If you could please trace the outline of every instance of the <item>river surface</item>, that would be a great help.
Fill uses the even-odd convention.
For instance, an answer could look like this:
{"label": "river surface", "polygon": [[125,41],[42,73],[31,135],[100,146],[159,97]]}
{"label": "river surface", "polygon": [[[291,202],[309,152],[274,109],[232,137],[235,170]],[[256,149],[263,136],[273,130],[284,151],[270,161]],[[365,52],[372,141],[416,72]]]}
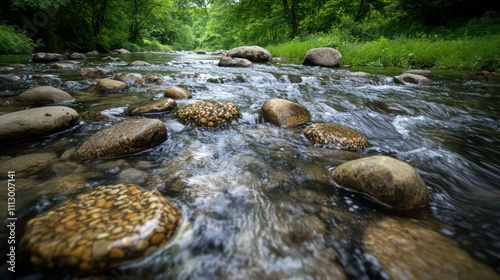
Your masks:
{"label": "river surface", "polygon": [[[113,279],[333,279],[339,271],[350,279],[379,279],[387,276],[377,268],[378,262],[363,253],[361,235],[367,223],[388,216],[418,221],[427,228],[442,233],[480,262],[500,273],[500,102],[500,79],[498,75],[479,76],[471,73],[436,71],[429,78],[434,82],[423,85],[394,83],[392,77],[401,73],[401,69],[333,69],[305,66],[279,61],[268,64],[255,64],[249,68],[218,68],[218,56],[179,53],[175,54],[141,54],[119,55],[125,62],[111,63],[101,60],[102,55],[91,56],[80,66],[105,68],[117,73],[153,74],[163,78],[163,84],[133,84],[126,92],[101,96],[89,92],[94,80],[77,75],[78,71],[53,69],[49,64],[31,64],[26,56],[0,56],[0,74],[14,74],[21,77],[21,81],[12,85],[0,84],[0,115],[27,108],[13,104],[14,97],[34,85],[50,85],[63,89],[75,97],[75,102],[62,104],[81,112],[98,109],[111,118],[105,121],[83,121],[72,130],[45,138],[0,146],[0,159],[38,152],[54,152],[60,157],[67,151],[78,147],[89,135],[128,118],[122,115],[126,108],[162,98],[166,87],[184,84],[193,95],[193,99],[176,101],[181,106],[203,100],[232,101],[239,107],[242,117],[225,130],[188,128],[178,122],[174,113],[146,115],[164,121],[168,129],[168,139],[160,145],[144,152],[116,159],[72,163],[63,169],[57,162],[35,174],[17,176],[18,186],[17,197],[18,239],[27,220],[73,195],[50,191],[51,182],[77,171],[85,177],[84,188],[89,189],[103,184],[134,183],[147,189],[157,189],[180,206],[186,222],[173,244],[146,258],[111,272]],[[402,213],[388,211],[366,197],[338,186],[330,175],[335,167],[350,160],[371,155],[386,155],[409,163],[421,174],[430,192],[430,206],[422,210]],[[372,146],[361,151],[336,150],[313,145],[303,135],[303,127],[279,128],[262,121],[259,111],[264,102],[272,98],[283,98],[302,104],[311,112],[313,122],[330,122],[354,128],[366,136]],[[18,276],[28,279],[58,279],[64,276],[56,272],[34,271],[27,261],[29,257],[18,252]],[[6,270],[5,260],[7,241],[4,225],[0,231],[2,276]],[[135,60],[144,60],[154,65],[147,67],[131,67],[126,64]],[[368,76],[355,75],[356,70],[368,72]],[[8,209],[3,195],[0,207]]]}

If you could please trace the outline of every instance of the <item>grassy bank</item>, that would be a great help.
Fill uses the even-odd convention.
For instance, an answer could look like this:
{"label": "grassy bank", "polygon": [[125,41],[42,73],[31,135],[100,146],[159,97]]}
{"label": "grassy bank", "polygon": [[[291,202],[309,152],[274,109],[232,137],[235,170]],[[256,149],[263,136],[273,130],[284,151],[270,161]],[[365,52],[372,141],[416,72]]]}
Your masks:
{"label": "grassy bank", "polygon": [[363,42],[349,42],[336,35],[314,35],[302,40],[297,39],[283,44],[266,46],[268,50],[275,56],[284,57],[296,61],[301,61],[307,51],[312,48],[329,46],[335,48],[341,52],[343,57],[342,64],[354,66],[413,68],[445,69],[456,70],[495,70],[500,71],[500,35],[487,35],[479,37],[470,37],[464,36],[457,39],[445,39],[434,33],[434,35],[421,35],[417,38],[403,38],[389,39],[382,37],[375,41]]}
{"label": "grassy bank", "polygon": [[19,28],[12,26],[7,25],[0,22],[0,54],[27,54],[33,52],[34,50],[39,44],[26,36]]}

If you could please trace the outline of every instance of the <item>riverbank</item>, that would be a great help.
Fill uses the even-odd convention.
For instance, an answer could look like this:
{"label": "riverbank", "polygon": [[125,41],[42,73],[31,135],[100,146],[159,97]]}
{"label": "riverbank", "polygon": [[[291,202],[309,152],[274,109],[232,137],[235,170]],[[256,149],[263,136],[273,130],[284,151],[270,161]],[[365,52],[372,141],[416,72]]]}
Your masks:
{"label": "riverbank", "polygon": [[484,70],[500,72],[500,57],[498,49],[500,42],[500,35],[488,35],[480,37],[464,37],[456,39],[446,39],[436,35],[423,35],[419,38],[407,38],[403,37],[392,39],[381,37],[377,40],[366,42],[348,42],[335,35],[320,35],[310,36],[304,40],[296,39],[282,44],[266,46],[274,57],[283,57],[299,63],[309,49],[328,46],[333,47],[340,51],[343,57],[341,64],[355,66],[413,68],[439,69],[446,70],[462,70],[479,71]]}

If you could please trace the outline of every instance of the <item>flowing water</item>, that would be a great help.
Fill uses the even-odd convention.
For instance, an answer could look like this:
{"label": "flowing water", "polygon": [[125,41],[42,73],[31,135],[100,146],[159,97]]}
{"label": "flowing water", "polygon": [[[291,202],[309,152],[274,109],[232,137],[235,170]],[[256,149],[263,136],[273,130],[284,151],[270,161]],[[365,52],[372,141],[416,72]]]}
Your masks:
{"label": "flowing water", "polygon": [[[53,70],[49,64],[27,63],[27,57],[1,57],[0,74],[17,74],[22,80],[12,85],[0,84],[0,115],[27,108],[13,104],[13,98],[21,92],[36,85],[52,85],[67,91],[77,99],[75,103],[64,104],[81,113],[87,110],[100,110],[111,118],[106,121],[84,121],[72,130],[45,138],[0,146],[0,159],[37,152],[55,152],[60,157],[67,151],[75,148],[91,134],[128,118],[122,115],[126,108],[162,98],[164,88],[182,83],[191,91],[194,99],[177,101],[180,106],[203,100],[232,101],[239,107],[243,117],[224,130],[189,128],[178,122],[174,113],[148,115],[166,122],[169,138],[160,145],[144,152],[116,159],[85,162],[56,163],[34,174],[17,176],[18,190],[17,197],[18,239],[27,220],[73,195],[50,190],[52,185],[64,176],[77,172],[85,177],[84,188],[89,189],[99,185],[131,182],[148,189],[157,189],[181,207],[185,221],[182,231],[171,245],[148,257],[111,272],[113,279],[260,279],[340,279],[344,275],[351,279],[385,278],[377,261],[363,252],[362,235],[367,224],[387,216],[413,220],[448,237],[477,260],[500,272],[500,77],[493,75],[481,76],[460,72],[433,72],[431,85],[395,84],[393,79],[401,70],[373,69],[354,69],[344,70],[302,66],[279,61],[268,64],[256,64],[249,68],[218,68],[218,56],[184,54],[142,54],[120,55],[125,61],[142,60],[152,63],[150,67],[131,67],[124,63],[109,63],[94,55],[82,64],[89,67],[104,67],[116,73],[154,74],[163,78],[163,85],[133,84],[126,92],[102,96],[90,93],[89,87],[96,81],[77,75],[77,70]],[[429,208],[403,213],[391,212],[364,196],[337,186],[330,174],[335,167],[350,160],[371,155],[387,155],[409,163],[418,170],[427,184],[431,198]],[[281,128],[263,122],[258,110],[270,98],[283,98],[302,104],[311,112],[313,122],[330,122],[354,128],[369,138],[371,146],[361,151],[336,150],[313,145],[303,135],[303,127]],[[57,272],[34,271],[27,261],[29,257],[18,252],[19,276],[33,279],[62,278]],[[1,227],[2,260],[6,254],[6,228]],[[355,75],[360,70],[372,73],[366,76]],[[2,198],[1,207],[6,210],[6,200]],[[7,265],[2,261],[2,273]]]}

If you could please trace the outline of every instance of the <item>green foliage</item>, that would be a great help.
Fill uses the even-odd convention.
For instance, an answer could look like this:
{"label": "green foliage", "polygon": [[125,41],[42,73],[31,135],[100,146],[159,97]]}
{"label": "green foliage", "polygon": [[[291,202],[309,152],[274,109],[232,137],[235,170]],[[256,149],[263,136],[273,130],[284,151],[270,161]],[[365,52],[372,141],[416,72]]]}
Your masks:
{"label": "green foliage", "polygon": [[31,38],[29,38],[19,29],[15,27],[6,25],[0,22],[0,54],[27,54],[32,53],[39,44],[38,42],[34,42]]}

